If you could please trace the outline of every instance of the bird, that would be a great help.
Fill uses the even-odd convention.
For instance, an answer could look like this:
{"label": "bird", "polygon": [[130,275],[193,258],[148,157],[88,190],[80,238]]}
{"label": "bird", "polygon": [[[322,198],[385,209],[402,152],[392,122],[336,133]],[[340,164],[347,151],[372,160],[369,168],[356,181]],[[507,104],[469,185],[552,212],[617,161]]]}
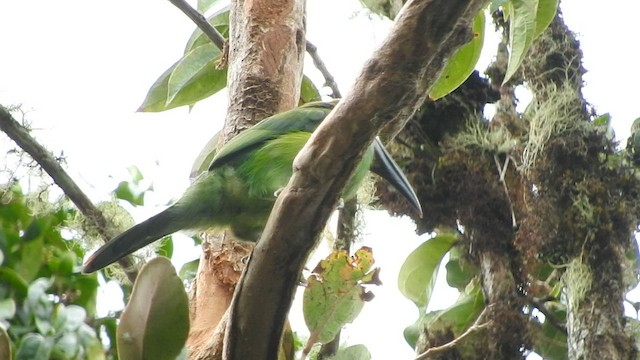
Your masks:
{"label": "bird", "polygon": [[[258,241],[275,202],[277,193],[286,186],[292,174],[292,164],[295,157],[318,126],[333,109],[338,101],[324,102],[309,102],[299,107],[268,117],[234,137],[215,153],[207,171],[197,177],[180,199],[163,211],[128,229],[105,244],[89,257],[83,268],[83,273],[92,273],[109,265],[145,246],[170,234],[183,230],[205,230],[211,228],[230,229],[237,239],[253,242]],[[405,197],[413,208],[421,215],[422,209],[415,193],[408,180],[376,136],[348,181],[342,194],[343,199],[353,198],[369,170],[383,177]]]}

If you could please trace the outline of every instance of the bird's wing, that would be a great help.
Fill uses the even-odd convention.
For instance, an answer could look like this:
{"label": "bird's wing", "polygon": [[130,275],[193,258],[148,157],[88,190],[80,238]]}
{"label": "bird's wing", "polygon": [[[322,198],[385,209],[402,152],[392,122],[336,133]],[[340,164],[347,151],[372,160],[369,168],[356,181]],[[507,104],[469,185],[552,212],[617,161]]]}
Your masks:
{"label": "bird's wing", "polygon": [[261,121],[254,126],[242,132],[233,138],[218,151],[212,161],[209,167],[209,171],[219,167],[227,163],[237,157],[243,155],[261,145],[265,142],[276,138],[284,134],[296,132],[313,132],[334,106],[334,103],[318,102],[306,104],[298,108],[274,115]]}

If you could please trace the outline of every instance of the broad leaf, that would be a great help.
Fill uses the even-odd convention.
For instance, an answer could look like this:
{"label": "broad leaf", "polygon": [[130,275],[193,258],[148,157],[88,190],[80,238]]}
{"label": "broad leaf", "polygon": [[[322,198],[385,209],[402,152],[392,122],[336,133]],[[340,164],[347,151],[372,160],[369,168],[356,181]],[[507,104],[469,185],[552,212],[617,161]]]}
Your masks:
{"label": "broad leaf", "polygon": [[327,343],[333,340],[338,332],[344,325],[353,321],[361,311],[365,302],[373,296],[364,289],[363,284],[379,284],[378,277],[378,269],[371,269],[373,260],[370,249],[364,247],[356,252],[353,257],[349,256],[346,251],[336,251],[320,262],[308,280],[308,284],[304,292],[303,310],[305,322],[310,331],[309,343]]}
{"label": "broad leaf", "polygon": [[551,23],[556,15],[558,6],[559,4],[559,0],[538,0],[538,5],[536,17],[536,27],[534,35],[534,39],[541,35]]}
{"label": "broad leaf", "polygon": [[118,355],[121,360],[142,360],[146,359],[163,360],[175,359],[182,350],[189,331],[189,320],[188,299],[181,280],[177,275],[169,260],[163,257],[156,257],[150,261],[142,268],[136,281],[128,304],[123,313],[117,330],[118,346]]}
{"label": "broad leaf", "polygon": [[[218,79],[225,72],[217,69],[218,61],[220,57],[221,51],[212,44],[205,44],[187,52],[181,60],[176,65],[171,74],[168,81],[167,92],[167,103],[171,103],[181,91],[185,90],[187,86],[196,84],[195,89],[201,91],[196,97],[206,98],[226,86],[226,73],[224,79]],[[209,87],[207,83],[202,83],[202,79],[213,80],[215,79],[214,84],[218,82],[218,86]],[[211,75],[215,75],[211,79],[207,78]]]}
{"label": "broad leaf", "polygon": [[426,241],[413,251],[406,259],[400,270],[398,278],[398,285],[401,292],[404,296],[411,300],[420,308],[426,308],[431,297],[437,276],[439,266],[443,258],[457,240],[457,236],[453,234],[443,234]]}
{"label": "broad leaf", "polygon": [[473,324],[484,308],[484,298],[479,286],[475,284],[467,289],[467,293],[461,295],[454,305],[446,309],[433,311],[422,315],[415,323],[405,328],[404,333],[405,339],[410,346],[415,347],[417,339],[426,326],[430,332],[445,331],[443,332],[453,331],[457,337],[466,329]]}
{"label": "broad leaf", "polygon": [[457,337],[463,333],[467,328],[473,324],[484,308],[484,298],[479,285],[475,284],[469,288],[468,292],[460,296],[454,305],[446,309],[432,312],[427,314],[426,319],[426,327],[439,327],[453,330]]}
{"label": "broad leaf", "polygon": [[220,52],[213,44],[209,43],[192,50],[162,74],[158,80],[153,84],[138,111],[145,112],[157,112],[187,105],[192,105],[218,92],[226,86],[226,70],[217,69]]}
{"label": "broad leaf", "polygon": [[515,73],[524,59],[534,38],[536,30],[536,15],[538,4],[538,0],[512,0],[504,6],[505,18],[509,19],[509,62],[503,83],[506,83]]}
{"label": "broad leaf", "polygon": [[473,39],[468,43],[456,51],[456,53],[448,60],[447,64],[437,80],[430,90],[429,97],[434,100],[441,98],[453,91],[465,81],[474,70],[480,56],[483,47],[485,26],[485,16],[484,11],[480,11],[474,19],[473,28]]}
{"label": "broad leaf", "polygon": [[450,252],[449,260],[446,265],[446,278],[449,286],[462,290],[478,275],[479,271],[477,266],[469,261],[463,256],[462,257],[459,250],[457,247],[453,247]]}

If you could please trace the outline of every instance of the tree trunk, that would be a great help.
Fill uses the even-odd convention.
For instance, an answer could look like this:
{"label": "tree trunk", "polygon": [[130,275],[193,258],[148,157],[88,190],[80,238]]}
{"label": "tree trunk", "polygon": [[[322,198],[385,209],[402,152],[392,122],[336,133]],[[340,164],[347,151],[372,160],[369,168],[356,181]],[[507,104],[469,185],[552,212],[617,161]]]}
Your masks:
{"label": "tree trunk", "polygon": [[[303,59],[305,48],[305,0],[283,0],[263,1],[237,0],[231,2],[230,17],[230,33],[228,45],[228,75],[229,107],[219,147],[238,133],[266,117],[292,108],[297,105],[302,77]],[[189,339],[190,359],[209,359],[221,354],[222,334],[213,333],[231,301],[234,289],[244,265],[242,261],[250,252],[252,248],[234,242],[228,235],[223,237],[222,243],[209,236],[202,255],[196,283],[191,298],[191,331]]]}

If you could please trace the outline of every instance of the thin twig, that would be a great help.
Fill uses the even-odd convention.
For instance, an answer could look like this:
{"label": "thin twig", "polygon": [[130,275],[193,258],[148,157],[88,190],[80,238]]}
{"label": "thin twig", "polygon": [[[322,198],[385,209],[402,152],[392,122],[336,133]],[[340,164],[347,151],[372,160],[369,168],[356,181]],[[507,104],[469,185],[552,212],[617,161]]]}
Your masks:
{"label": "thin twig", "polygon": [[313,62],[316,67],[322,74],[325,79],[325,86],[329,87],[332,91],[331,97],[335,99],[342,98],[342,96],[338,88],[338,86],[333,77],[322,60],[319,56],[317,51],[317,47],[309,41],[307,39],[306,44],[306,50],[312,58]]}
{"label": "thin twig", "polygon": [[[43,146],[36,141],[23,126],[16,121],[7,109],[0,105],[0,129],[4,132],[22,149],[31,156],[54,181],[62,190],[67,197],[75,204],[78,209],[89,221],[96,229],[101,238],[107,243],[114,234],[109,234],[109,229],[115,228],[104,216],[102,212],[95,206],[87,196],[60,165],[53,155]],[[128,258],[124,258],[118,262],[122,267],[130,281],[134,282],[137,275],[137,270],[134,270],[133,262]]]}
{"label": "thin twig", "polygon": [[488,308],[485,308],[475,321],[473,325],[469,327],[466,331],[456,338],[449,342],[440,346],[432,347],[426,351],[416,357],[415,360],[423,360],[431,358],[442,352],[450,350],[454,348],[465,338],[473,333],[481,330],[491,325],[493,321],[492,320],[482,323],[485,314]]}
{"label": "thin twig", "polygon": [[213,43],[221,52],[224,52],[225,42],[224,38],[206,19],[206,18],[184,0],[168,0],[179,9],[193,21],[196,25]]}
{"label": "thin twig", "polygon": [[545,316],[545,321],[549,321],[549,323],[561,332],[566,336],[568,335],[566,326],[564,326],[560,320],[556,316],[546,309],[545,305],[541,301],[531,298],[529,300],[531,305],[539,311]]}

